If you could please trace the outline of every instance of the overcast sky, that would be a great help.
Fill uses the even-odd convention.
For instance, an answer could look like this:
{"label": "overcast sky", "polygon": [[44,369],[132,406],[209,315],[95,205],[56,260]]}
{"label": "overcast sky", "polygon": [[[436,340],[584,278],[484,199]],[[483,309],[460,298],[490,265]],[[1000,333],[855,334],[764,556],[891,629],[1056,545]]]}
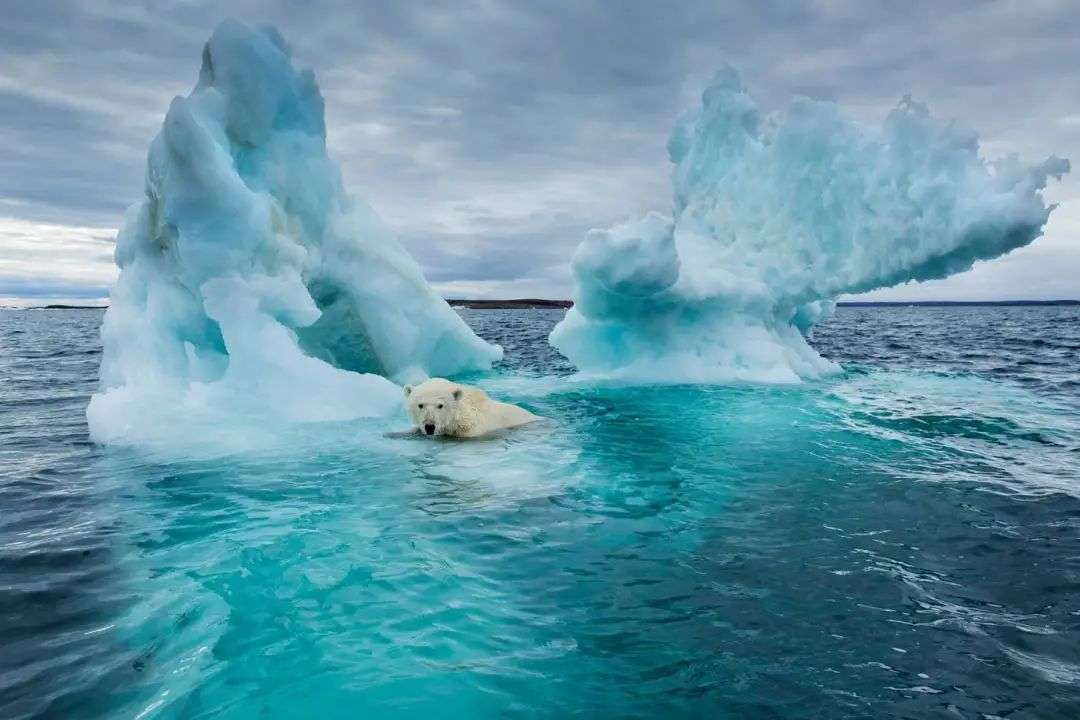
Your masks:
{"label": "overcast sky", "polygon": [[[905,93],[929,104],[933,113],[976,129],[990,158],[1013,152],[1034,162],[1054,153],[1080,161],[1080,13],[1075,2],[1046,0],[1015,2],[870,2],[865,0],[644,2],[510,1],[419,3],[343,0],[336,2],[34,0],[5,2],[0,27],[0,298],[104,298],[113,275],[112,240],[124,209],[142,196],[144,155],[173,96],[190,92],[197,76],[202,45],[223,17],[276,24],[292,46],[297,64],[314,68],[326,100],[329,147],[351,192],[368,200],[401,237],[437,288],[449,297],[569,297],[569,256],[586,231],[671,205],[669,167],[664,147],[674,117],[696,101],[705,80],[725,61],[736,66],[764,110],[783,108],[794,94],[837,101],[861,122],[876,125]],[[1080,298],[1080,171],[1047,194],[1059,204],[1042,238],[1027,248],[948,280],[878,291],[874,299]]]}

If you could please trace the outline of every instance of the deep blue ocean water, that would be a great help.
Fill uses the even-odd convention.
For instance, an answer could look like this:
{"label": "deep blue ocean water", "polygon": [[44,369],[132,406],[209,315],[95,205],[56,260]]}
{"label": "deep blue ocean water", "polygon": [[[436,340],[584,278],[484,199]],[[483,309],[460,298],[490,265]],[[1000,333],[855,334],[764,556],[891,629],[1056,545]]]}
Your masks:
{"label": "deep blue ocean water", "polygon": [[815,334],[818,349],[847,368],[841,377],[797,387],[598,387],[566,382],[570,367],[544,341],[561,311],[464,311],[479,334],[506,347],[508,361],[484,385],[551,420],[484,442],[370,439],[364,422],[302,426],[259,447],[227,452],[145,452],[93,446],[83,416],[99,365],[98,311],[0,311],[0,718],[880,718],[1080,718],[1080,307],[1025,308],[843,308]]}

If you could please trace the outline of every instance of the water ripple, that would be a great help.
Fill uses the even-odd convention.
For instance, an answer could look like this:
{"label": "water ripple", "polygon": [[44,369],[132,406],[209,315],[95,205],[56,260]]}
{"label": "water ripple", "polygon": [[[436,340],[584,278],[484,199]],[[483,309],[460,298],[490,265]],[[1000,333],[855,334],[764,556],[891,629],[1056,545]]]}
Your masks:
{"label": "water ripple", "polygon": [[0,716],[7,718],[216,717],[881,717],[1072,717],[1080,715],[1080,368],[1080,313],[1070,308],[909,309],[843,309],[816,333],[815,344],[848,369],[844,376],[801,388],[701,387],[634,388],[586,386],[568,379],[572,369],[544,340],[559,312],[465,311],[470,324],[507,349],[507,360],[495,373],[473,379],[549,419],[520,432],[479,443],[391,440],[365,422],[298,427],[244,452],[137,452],[94,447],[87,439],[83,410],[95,383],[100,312],[0,312]]}

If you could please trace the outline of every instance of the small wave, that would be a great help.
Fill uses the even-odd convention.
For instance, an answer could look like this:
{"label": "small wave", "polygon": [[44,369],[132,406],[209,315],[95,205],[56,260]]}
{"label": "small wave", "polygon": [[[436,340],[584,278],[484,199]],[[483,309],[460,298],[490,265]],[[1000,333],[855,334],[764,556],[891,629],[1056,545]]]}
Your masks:
{"label": "small wave", "polygon": [[1033,671],[1043,678],[1054,683],[1068,685],[1080,685],[1080,665],[1043,655],[1032,653],[1023,652],[1007,646],[1002,646],[1002,650],[1012,659],[1019,664]]}

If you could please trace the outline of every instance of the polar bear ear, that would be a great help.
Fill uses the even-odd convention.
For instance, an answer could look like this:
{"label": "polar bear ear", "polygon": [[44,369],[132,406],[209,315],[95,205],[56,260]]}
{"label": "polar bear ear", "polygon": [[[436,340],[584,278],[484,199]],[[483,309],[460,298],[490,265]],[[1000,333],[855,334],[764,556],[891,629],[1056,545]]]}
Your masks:
{"label": "polar bear ear", "polygon": [[405,385],[404,388],[404,393],[406,397],[410,396],[413,389],[412,385]]}
{"label": "polar bear ear", "polygon": [[456,388],[453,392],[453,398],[456,400],[460,400],[463,394],[463,390],[459,387],[460,388]]}

